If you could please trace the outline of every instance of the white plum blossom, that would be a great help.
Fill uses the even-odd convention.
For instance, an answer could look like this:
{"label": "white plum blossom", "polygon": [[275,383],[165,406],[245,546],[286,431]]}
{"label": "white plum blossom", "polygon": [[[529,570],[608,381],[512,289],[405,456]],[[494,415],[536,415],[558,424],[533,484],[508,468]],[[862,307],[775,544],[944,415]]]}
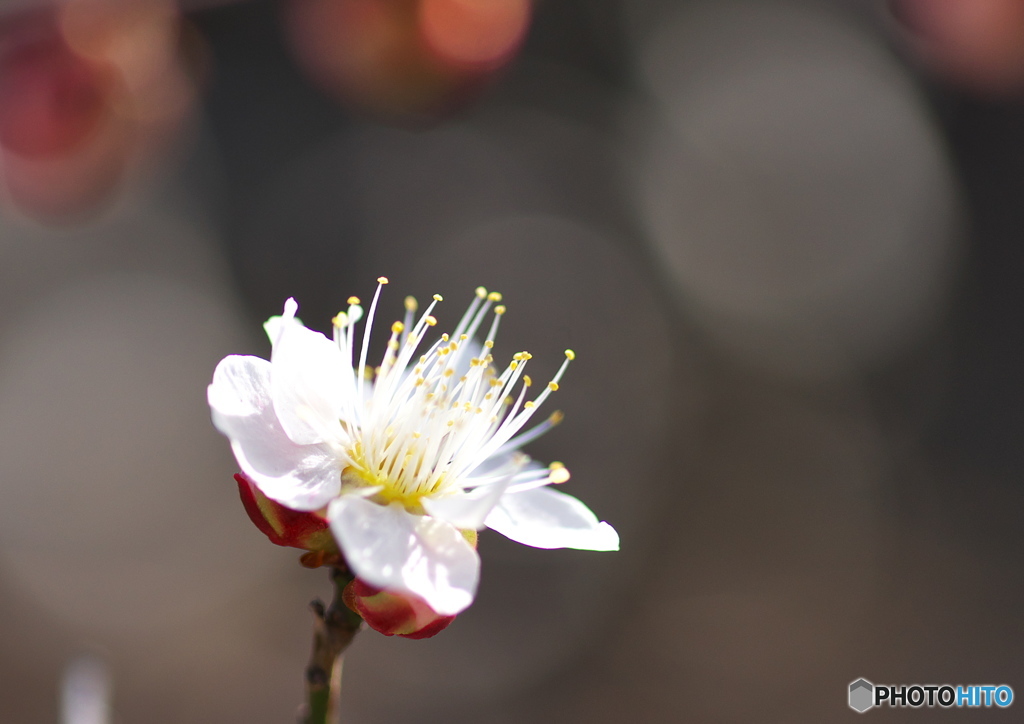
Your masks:
{"label": "white plum blossom", "polygon": [[[296,317],[297,303],[289,298],[282,314],[264,324],[273,346],[270,361],[251,356],[228,356],[218,364],[207,393],[215,426],[229,438],[240,468],[266,496],[296,511],[324,511],[340,550],[354,574],[372,586],[422,597],[439,615],[456,615],[473,601],[479,578],[479,556],[462,531],[488,527],[520,543],[539,548],[618,550],[618,534],[577,499],[548,486],[568,480],[568,471],[558,462],[544,468],[518,449],[560,421],[560,412],[531,428],[523,430],[538,408],[556,389],[574,353],[568,349],[560,369],[534,400],[526,400],[533,383],[524,372],[532,355],[521,351],[499,372],[490,354],[504,309],[499,295],[480,288],[456,328],[425,347],[424,340],[437,323],[433,313],[439,294],[415,321],[416,301],[407,297],[405,322],[394,322],[383,359],[375,369],[367,364],[371,328],[381,290],[387,280],[381,277],[372,301],[357,349],[355,338],[363,310],[357,297],[350,298],[348,309],[334,318],[333,339],[306,328]],[[476,340],[486,320],[491,320],[481,343]]]}

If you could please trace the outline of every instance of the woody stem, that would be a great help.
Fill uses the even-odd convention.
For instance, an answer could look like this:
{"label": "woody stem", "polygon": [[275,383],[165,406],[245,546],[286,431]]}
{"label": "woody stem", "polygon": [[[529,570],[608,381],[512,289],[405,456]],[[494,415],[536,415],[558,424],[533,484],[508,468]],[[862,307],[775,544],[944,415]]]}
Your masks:
{"label": "woody stem", "polygon": [[313,644],[310,660],[306,670],[306,702],[299,718],[299,724],[336,724],[338,705],[340,695],[342,655],[354,638],[362,623],[361,616],[347,608],[343,601],[343,589],[354,577],[343,564],[331,567],[331,577],[334,588],[334,597],[328,608],[318,599],[310,603],[314,616]]}

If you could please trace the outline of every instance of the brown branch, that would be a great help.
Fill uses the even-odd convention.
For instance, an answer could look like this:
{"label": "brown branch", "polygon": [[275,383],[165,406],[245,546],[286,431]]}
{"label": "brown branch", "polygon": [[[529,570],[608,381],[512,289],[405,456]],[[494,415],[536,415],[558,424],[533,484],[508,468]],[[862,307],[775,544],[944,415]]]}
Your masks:
{"label": "brown branch", "polygon": [[313,601],[310,605],[314,615],[314,631],[312,652],[306,671],[307,701],[299,716],[299,724],[331,724],[331,718],[336,719],[337,704],[340,693],[341,656],[353,640],[363,620],[343,603],[343,589],[354,578],[345,566],[331,566],[331,577],[334,587],[333,602],[326,608],[319,599]]}

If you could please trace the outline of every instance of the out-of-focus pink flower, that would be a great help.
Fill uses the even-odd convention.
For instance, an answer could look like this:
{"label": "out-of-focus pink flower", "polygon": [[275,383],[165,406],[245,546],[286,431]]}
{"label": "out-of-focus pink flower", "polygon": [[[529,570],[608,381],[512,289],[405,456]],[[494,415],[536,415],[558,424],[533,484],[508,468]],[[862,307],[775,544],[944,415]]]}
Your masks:
{"label": "out-of-focus pink flower", "polygon": [[1024,85],[1024,3],[1020,0],[891,0],[894,14],[908,30],[908,40],[916,54],[934,69],[954,82],[985,92],[1004,93],[1020,90]]}
{"label": "out-of-focus pink flower", "polygon": [[0,25],[0,172],[7,201],[31,216],[56,220],[89,214],[114,195],[122,179],[153,158],[179,126],[195,95],[178,61],[179,15],[171,0],[67,0],[61,3],[8,17]]}
{"label": "out-of-focus pink flower", "polygon": [[418,24],[420,34],[425,43],[444,63],[477,71],[496,68],[506,62],[519,47],[529,23],[531,8],[529,0],[420,0],[418,7]]}
{"label": "out-of-focus pink flower", "polygon": [[[95,134],[109,108],[115,80],[112,68],[75,53],[56,30],[50,14],[37,13],[23,20],[13,30],[9,24],[6,33],[15,35],[14,44],[0,56],[0,143],[4,148],[27,158],[57,156],[71,152]],[[32,37],[16,37],[23,33]]]}
{"label": "out-of-focus pink flower", "polygon": [[423,599],[409,593],[386,591],[369,585],[357,578],[350,582],[344,589],[343,600],[350,609],[359,614],[370,627],[387,636],[396,635],[412,639],[430,638],[446,628],[456,617],[437,614]]}
{"label": "out-of-focus pink flower", "polygon": [[287,20],[293,48],[300,63],[321,87],[345,101],[372,114],[401,118],[436,117],[466,101],[498,69],[512,58],[524,39],[531,15],[531,0],[292,0],[287,7]]}

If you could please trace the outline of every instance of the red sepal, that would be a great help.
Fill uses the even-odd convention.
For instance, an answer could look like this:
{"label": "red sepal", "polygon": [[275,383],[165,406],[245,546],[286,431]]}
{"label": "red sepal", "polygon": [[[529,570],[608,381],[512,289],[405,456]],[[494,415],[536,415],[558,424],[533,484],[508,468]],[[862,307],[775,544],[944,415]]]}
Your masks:
{"label": "red sepal", "polygon": [[357,578],[350,582],[343,591],[343,599],[346,605],[361,616],[371,628],[387,636],[396,635],[412,639],[422,639],[431,637],[443,630],[454,620],[456,616],[442,616],[433,611],[427,603],[420,598],[411,594],[383,590],[369,585]]}
{"label": "red sepal", "polygon": [[264,495],[254,483],[242,473],[234,474],[245,511],[257,528],[267,536],[272,543],[282,546],[293,547],[309,551],[337,552],[337,547],[329,528],[327,520],[316,512],[295,511],[280,504]]}

